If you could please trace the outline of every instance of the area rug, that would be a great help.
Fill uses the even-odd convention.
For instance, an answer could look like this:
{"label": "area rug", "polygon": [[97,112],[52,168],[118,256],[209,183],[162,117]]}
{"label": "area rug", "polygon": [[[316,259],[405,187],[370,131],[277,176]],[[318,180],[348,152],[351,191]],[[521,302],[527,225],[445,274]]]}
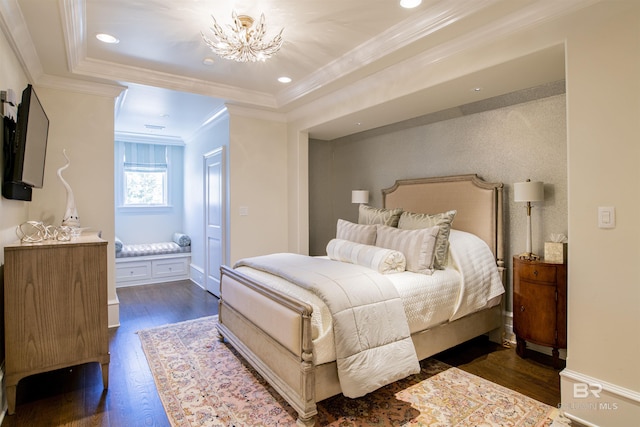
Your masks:
{"label": "area rug", "polygon": [[[229,345],[218,341],[216,330],[217,316],[212,316],[138,332],[161,399],[172,427],[210,426],[295,426],[296,412]],[[433,359],[421,361],[421,372],[357,399],[350,399],[340,395],[318,403],[317,426],[532,426],[551,426],[559,415],[556,409],[513,391]]]}

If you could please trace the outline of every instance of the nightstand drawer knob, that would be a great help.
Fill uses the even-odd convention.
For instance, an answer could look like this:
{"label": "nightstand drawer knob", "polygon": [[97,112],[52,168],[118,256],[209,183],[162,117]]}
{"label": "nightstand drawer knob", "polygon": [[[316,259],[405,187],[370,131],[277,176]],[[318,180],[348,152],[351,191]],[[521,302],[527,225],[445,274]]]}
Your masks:
{"label": "nightstand drawer knob", "polygon": [[521,304],[520,311],[523,312],[525,311],[525,307],[522,305]]}
{"label": "nightstand drawer knob", "polygon": [[535,269],[533,273],[535,277],[536,276],[538,275],[538,271],[536,270]]}

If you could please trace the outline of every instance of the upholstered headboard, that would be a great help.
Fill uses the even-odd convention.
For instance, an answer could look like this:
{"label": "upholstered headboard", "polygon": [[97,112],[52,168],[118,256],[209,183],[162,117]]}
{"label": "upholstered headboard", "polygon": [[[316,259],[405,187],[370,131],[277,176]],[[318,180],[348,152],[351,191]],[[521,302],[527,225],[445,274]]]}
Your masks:
{"label": "upholstered headboard", "polygon": [[489,246],[496,257],[497,265],[502,269],[504,265],[503,236],[503,184],[486,182],[475,174],[429,178],[398,180],[392,187],[382,190],[384,208],[402,208],[406,211],[421,213],[437,213],[455,209],[457,212],[451,228],[472,233],[484,240]]}

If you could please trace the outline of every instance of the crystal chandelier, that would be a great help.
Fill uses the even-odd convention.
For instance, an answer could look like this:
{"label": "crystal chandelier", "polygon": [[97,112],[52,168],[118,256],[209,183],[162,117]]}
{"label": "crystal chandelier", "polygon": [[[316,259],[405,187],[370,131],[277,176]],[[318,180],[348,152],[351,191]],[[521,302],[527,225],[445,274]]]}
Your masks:
{"label": "crystal chandelier", "polygon": [[225,59],[234,60],[238,62],[249,62],[264,61],[272,56],[279,51],[283,43],[282,34],[284,28],[280,30],[279,34],[270,41],[266,42],[263,39],[266,33],[265,22],[265,17],[262,13],[259,22],[254,28],[254,20],[250,16],[244,15],[238,15],[233,10],[232,15],[234,26],[228,26],[231,31],[227,32],[218,24],[212,15],[213,27],[210,28],[214,36],[213,40],[208,38],[201,32],[204,41],[211,49],[216,54]]}

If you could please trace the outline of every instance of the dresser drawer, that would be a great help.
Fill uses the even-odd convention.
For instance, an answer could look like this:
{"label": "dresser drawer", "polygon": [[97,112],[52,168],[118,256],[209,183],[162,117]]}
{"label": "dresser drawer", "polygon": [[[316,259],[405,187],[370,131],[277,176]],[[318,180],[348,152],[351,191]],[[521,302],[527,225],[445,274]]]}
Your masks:
{"label": "dresser drawer", "polygon": [[188,258],[180,258],[176,259],[154,260],[152,263],[152,274],[154,278],[164,277],[183,276],[187,274],[188,270]]}
{"label": "dresser drawer", "polygon": [[541,282],[556,283],[556,275],[557,271],[556,267],[547,265],[533,263],[531,264],[521,264],[519,268],[519,276],[521,280],[539,281]]}
{"label": "dresser drawer", "polygon": [[152,277],[151,263],[143,261],[141,262],[129,262],[116,265],[116,281],[130,281],[143,279],[147,279]]}

